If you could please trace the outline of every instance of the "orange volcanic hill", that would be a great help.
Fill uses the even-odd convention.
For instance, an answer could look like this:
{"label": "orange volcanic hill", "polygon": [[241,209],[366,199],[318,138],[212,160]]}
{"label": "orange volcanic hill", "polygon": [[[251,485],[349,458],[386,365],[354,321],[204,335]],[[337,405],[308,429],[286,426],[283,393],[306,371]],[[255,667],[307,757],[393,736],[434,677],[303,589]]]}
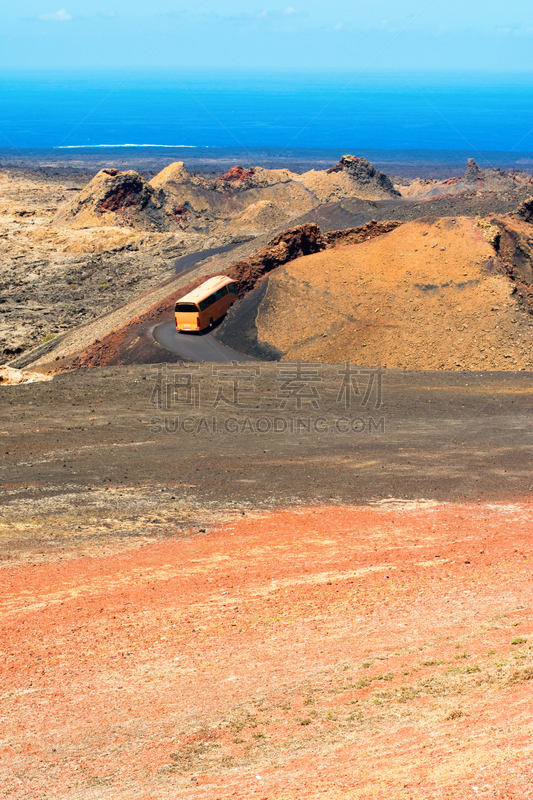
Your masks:
{"label": "orange volcanic hill", "polygon": [[[405,224],[372,240],[340,246],[292,261],[271,274],[258,305],[255,324],[259,346],[285,360],[374,364],[379,361],[389,368],[430,369],[516,370],[533,368],[533,321],[529,297],[521,290],[525,285],[497,255],[495,248],[502,238],[502,230],[488,222],[457,217],[433,220],[421,219]],[[225,342],[228,331],[239,325],[239,308],[220,329],[219,337]],[[506,223],[518,237],[520,227],[532,227],[516,218]],[[513,238],[502,222],[507,240]]]}

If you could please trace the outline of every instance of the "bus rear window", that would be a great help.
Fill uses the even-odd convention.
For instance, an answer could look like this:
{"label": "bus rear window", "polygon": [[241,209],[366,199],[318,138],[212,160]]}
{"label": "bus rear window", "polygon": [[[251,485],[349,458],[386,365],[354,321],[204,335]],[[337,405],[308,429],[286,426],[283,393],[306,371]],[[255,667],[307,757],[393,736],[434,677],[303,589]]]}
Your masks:
{"label": "bus rear window", "polygon": [[176,303],[175,308],[175,313],[198,313],[198,308],[195,304],[189,303]]}

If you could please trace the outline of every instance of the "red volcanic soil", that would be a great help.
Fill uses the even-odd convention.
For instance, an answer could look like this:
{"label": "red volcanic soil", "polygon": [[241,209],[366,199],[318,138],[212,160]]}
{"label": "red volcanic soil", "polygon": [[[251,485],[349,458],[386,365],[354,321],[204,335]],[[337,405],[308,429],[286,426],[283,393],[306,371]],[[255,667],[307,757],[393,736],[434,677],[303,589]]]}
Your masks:
{"label": "red volcanic soil", "polygon": [[302,798],[533,798],[533,669],[532,502],[501,505],[406,504],[389,502],[377,507],[302,508],[248,518],[237,512],[235,522],[188,538],[174,538],[117,554],[95,557],[2,569],[2,798],[113,798],[147,800],[170,798],[251,798],[275,800]]}
{"label": "red volcanic soil", "polygon": [[239,183],[253,176],[256,171],[254,168],[244,168],[238,165],[231,168],[223,175],[216,178],[217,182],[230,182]]}

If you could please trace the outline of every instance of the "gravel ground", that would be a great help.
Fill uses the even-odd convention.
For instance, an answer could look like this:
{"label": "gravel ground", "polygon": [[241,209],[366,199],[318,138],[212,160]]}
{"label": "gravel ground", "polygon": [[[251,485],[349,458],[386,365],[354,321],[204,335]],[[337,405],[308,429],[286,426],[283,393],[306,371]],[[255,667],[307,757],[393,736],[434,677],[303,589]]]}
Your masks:
{"label": "gravel ground", "polygon": [[[162,535],[171,518],[175,524],[203,527],[211,517],[235,508],[267,509],[294,504],[325,503],[357,504],[394,497],[458,502],[484,500],[505,501],[516,496],[527,496],[530,490],[532,373],[406,372],[394,369],[382,377],[382,406],[376,410],[378,377],[353,372],[347,378],[345,365],[300,365],[281,363],[252,363],[244,365],[199,364],[162,366],[112,367],[60,374],[46,383],[0,387],[4,552],[7,558],[38,541],[44,557],[57,551],[58,541],[48,537],[47,513],[57,515],[68,541],[100,544],[107,527],[93,528],[103,518],[127,539]],[[351,408],[347,408],[349,380],[357,382],[361,395],[350,394]],[[129,533],[130,520],[138,520],[134,531]],[[370,383],[367,405],[361,404]]]}

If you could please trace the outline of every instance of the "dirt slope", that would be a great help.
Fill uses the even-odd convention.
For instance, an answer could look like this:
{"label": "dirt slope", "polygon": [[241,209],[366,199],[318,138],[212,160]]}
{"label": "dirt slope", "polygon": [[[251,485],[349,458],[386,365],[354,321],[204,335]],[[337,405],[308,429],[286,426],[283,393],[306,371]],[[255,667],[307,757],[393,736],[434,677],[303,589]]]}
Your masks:
{"label": "dirt slope", "polygon": [[[371,241],[340,247],[296,260],[272,273],[257,312],[256,327],[259,340],[285,360],[320,361],[374,364],[380,361],[386,366],[414,369],[530,369],[533,365],[533,319],[513,280],[509,276],[492,243],[499,235],[497,228],[488,222],[478,223],[471,219],[446,218],[438,221],[421,219],[404,225]],[[228,318],[228,326],[238,324],[238,306],[233,314],[235,322]],[[224,342],[224,326],[219,335]]]}
{"label": "dirt slope", "polygon": [[375,508],[303,508],[251,519],[235,514],[233,521],[197,536],[169,534],[164,542],[62,562],[59,549],[53,563],[1,569],[0,641],[6,654],[0,669],[5,690],[3,713],[8,717],[0,775],[6,796],[22,800],[45,800],[52,796],[80,798],[243,800],[271,798],[320,800],[419,800],[476,797],[525,800],[532,785],[531,680],[533,676],[531,550],[527,529],[533,522],[532,505],[522,502],[506,506],[405,504],[400,501]]}

